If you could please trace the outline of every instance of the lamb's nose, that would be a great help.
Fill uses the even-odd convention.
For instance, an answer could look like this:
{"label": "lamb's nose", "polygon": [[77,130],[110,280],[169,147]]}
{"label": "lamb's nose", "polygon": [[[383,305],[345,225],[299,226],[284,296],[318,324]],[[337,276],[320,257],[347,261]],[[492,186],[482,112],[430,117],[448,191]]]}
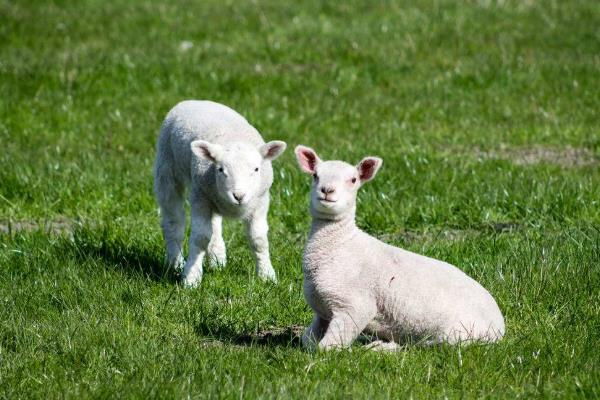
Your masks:
{"label": "lamb's nose", "polygon": [[321,192],[325,194],[334,193],[335,191],[336,190],[332,187],[324,187],[324,186],[320,188]]}
{"label": "lamb's nose", "polygon": [[233,197],[239,202],[237,203],[241,203],[244,197],[244,193],[240,192],[233,192]]}

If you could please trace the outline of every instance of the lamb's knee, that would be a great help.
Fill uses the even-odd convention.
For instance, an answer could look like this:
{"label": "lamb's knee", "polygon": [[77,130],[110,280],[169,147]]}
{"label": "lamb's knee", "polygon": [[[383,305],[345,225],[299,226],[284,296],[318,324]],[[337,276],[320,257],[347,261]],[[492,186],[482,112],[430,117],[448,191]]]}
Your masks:
{"label": "lamb's knee", "polygon": [[211,238],[208,247],[209,245],[209,250],[214,253],[221,253],[225,252],[226,248],[225,243],[222,237],[217,237],[213,234]]}
{"label": "lamb's knee", "polygon": [[174,236],[178,238],[183,237],[185,228],[185,216],[175,214],[163,213],[161,220],[161,227],[166,238]]}
{"label": "lamb's knee", "polygon": [[210,240],[210,227],[207,228],[205,224],[195,224],[192,228],[192,232],[190,236],[189,243],[190,252],[188,260],[184,268],[182,279],[184,284],[189,287],[193,287],[198,285],[202,278],[202,264],[205,252]]}
{"label": "lamb's knee", "polygon": [[173,235],[179,237],[184,235],[185,225],[185,212],[183,204],[183,197],[174,194],[172,194],[159,199],[161,218],[161,227],[166,237],[173,236]]}
{"label": "lamb's knee", "polygon": [[253,236],[250,241],[250,244],[251,248],[254,252],[261,253],[268,250],[269,246],[268,239],[266,235],[262,235],[260,236]]}
{"label": "lamb's knee", "polygon": [[183,186],[180,183],[174,176],[170,163],[163,162],[163,163],[155,168],[154,185],[154,192],[159,204],[164,204],[166,205],[173,201],[177,201],[182,198],[184,190]]}
{"label": "lamb's knee", "polygon": [[190,235],[190,247],[194,247],[196,248],[206,250],[210,241],[210,236],[207,231],[202,231],[200,232],[192,233],[192,235]]}
{"label": "lamb's knee", "polygon": [[205,250],[209,244],[213,233],[210,218],[210,211],[203,208],[194,209],[196,208],[192,205],[191,231],[190,238],[190,247],[196,247]]}
{"label": "lamb's knee", "polygon": [[251,247],[254,251],[259,252],[266,250],[268,250],[269,243],[268,242],[268,226],[266,222],[256,222],[251,224],[248,228],[248,235]]}

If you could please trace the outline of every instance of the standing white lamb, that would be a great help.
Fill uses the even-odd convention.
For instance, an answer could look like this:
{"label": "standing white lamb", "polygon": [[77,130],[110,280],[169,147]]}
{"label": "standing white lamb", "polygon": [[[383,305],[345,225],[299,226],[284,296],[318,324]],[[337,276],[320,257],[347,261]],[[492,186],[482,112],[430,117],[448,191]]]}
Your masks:
{"label": "standing white lamb", "polygon": [[305,331],[302,340],[305,347],[323,349],[349,346],[361,332],[376,335],[381,340],[375,343],[389,350],[396,348],[398,343],[424,343],[484,341],[497,341],[504,335],[505,329],[503,317],[495,300],[480,284],[452,265],[385,244],[357,228],[355,224],[356,199],[358,188],[374,177],[383,162],[379,157],[366,157],[356,167],[341,161],[321,161],[313,149],[299,145],[295,151],[301,170],[313,175],[311,198],[312,227],[303,254],[304,296],[315,313],[311,326]]}
{"label": "standing white lamb", "polygon": [[[226,261],[225,243],[222,237],[222,216],[241,219],[245,222],[247,235],[256,259],[256,271],[261,278],[276,281],[276,275],[270,260],[267,234],[268,230],[267,216],[269,205],[269,190],[273,181],[271,161],[279,156],[286,148],[286,143],[279,141],[264,142],[258,131],[248,123],[246,119],[227,106],[209,101],[183,101],[170,110],[163,123],[158,143],[154,174],[154,190],[161,212],[161,224],[166,245],[167,263],[179,269],[184,265],[182,279],[185,285],[192,287],[200,283],[202,276],[202,262],[207,251],[211,267],[224,266]],[[188,261],[184,262],[182,251],[185,227],[184,193],[190,186],[191,226]]]}

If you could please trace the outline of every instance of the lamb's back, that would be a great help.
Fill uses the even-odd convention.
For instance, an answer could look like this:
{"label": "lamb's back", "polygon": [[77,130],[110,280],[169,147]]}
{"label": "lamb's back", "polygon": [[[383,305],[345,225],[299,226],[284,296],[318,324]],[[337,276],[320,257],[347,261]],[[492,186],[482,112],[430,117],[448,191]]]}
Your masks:
{"label": "lamb's back", "polygon": [[492,325],[504,329],[503,319],[495,300],[485,288],[458,268],[448,263],[388,245],[379,241],[378,251],[369,253],[371,274],[377,282],[378,303],[383,311],[385,317],[406,328],[408,323],[416,331],[446,330],[456,325],[472,323]]}

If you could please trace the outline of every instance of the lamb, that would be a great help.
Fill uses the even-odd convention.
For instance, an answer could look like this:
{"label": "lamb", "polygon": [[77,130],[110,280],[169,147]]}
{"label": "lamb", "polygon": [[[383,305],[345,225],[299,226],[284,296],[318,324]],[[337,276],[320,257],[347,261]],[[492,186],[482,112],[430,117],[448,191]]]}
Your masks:
{"label": "lamb", "polygon": [[372,344],[384,350],[393,350],[408,343],[425,344],[446,343],[493,342],[501,339],[505,331],[503,316],[494,298],[479,284],[453,265],[388,245],[360,230],[355,224],[356,198],[358,190],[363,184],[373,179],[382,164],[382,159],[375,157],[365,157],[356,167],[341,161],[322,161],[313,149],[300,145],[294,150],[301,170],[313,175],[310,209],[312,217],[312,225],[303,255],[304,293],[306,300],[315,313],[312,323],[303,334],[302,343],[306,348],[323,350],[347,347],[363,332],[379,339]]}
{"label": "lamb", "polygon": [[[273,181],[272,161],[282,154],[287,144],[281,141],[265,142],[257,130],[242,116],[227,106],[209,101],[182,101],[171,109],[163,122],[157,146],[157,153],[154,170],[154,190],[161,214],[161,225],[166,246],[167,264],[178,269],[183,268],[182,281],[188,287],[195,287],[201,282],[203,271],[202,266],[205,253],[209,255],[209,265],[214,268],[226,265],[226,251],[222,233],[222,217],[241,219],[245,224],[248,239],[255,256],[257,273],[260,278],[276,282],[276,274],[271,264],[269,252],[267,215],[270,201],[269,190]],[[188,261],[184,261],[182,250],[186,220],[184,205],[184,194],[190,188],[191,227]]]}

